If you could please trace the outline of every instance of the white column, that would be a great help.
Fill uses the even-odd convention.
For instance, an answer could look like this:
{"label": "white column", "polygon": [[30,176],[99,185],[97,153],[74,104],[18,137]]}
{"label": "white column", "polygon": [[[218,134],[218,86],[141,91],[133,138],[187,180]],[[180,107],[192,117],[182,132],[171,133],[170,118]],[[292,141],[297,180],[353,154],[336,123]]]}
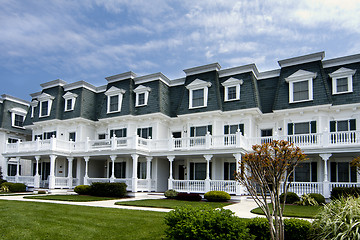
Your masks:
{"label": "white column", "polygon": [[319,154],[319,155],[322,159],[324,162],[324,171],[323,188],[323,194],[325,198],[329,198],[330,196],[330,185],[328,177],[328,163],[327,165],[329,158],[333,155],[331,154]]}
{"label": "white column", "polygon": [[52,155],[48,156],[50,157],[50,167],[49,184],[49,189],[54,189],[55,187],[55,161],[57,157],[56,155]]}
{"label": "white column", "polygon": [[[241,170],[239,169],[240,165],[241,157],[242,157],[241,153],[236,153],[232,155],[234,156],[236,163],[236,172],[238,172]],[[236,183],[236,195],[239,195],[244,194],[243,188],[237,181]]]}
{"label": "white column", "polygon": [[112,163],[112,170],[110,180],[110,182],[114,182],[115,180],[115,173],[114,175],[115,171],[114,169],[115,167],[115,161],[117,156],[115,155],[110,155],[110,158],[112,162],[111,165]]}
{"label": "white column", "polygon": [[207,163],[206,170],[205,188],[205,193],[209,191],[210,191],[211,188],[210,183],[210,173],[209,175],[210,171],[210,160],[212,159],[213,155],[204,155],[204,157]]}
{"label": "white column", "polygon": [[20,170],[20,157],[16,157],[17,169],[16,168],[15,182],[18,183],[19,182]]}
{"label": "white column", "polygon": [[36,172],[34,178],[34,188],[39,188],[40,186],[40,182],[39,167],[40,156],[35,156],[36,164]]}
{"label": "white column", "polygon": [[172,189],[173,187],[173,162],[175,158],[175,156],[167,156],[168,159],[170,164],[169,169],[169,174],[168,185],[168,189]]}
{"label": "white column", "polygon": [[89,176],[88,178],[88,163],[90,158],[91,157],[87,156],[85,158],[84,156],[85,164],[85,172],[84,181],[84,185],[89,185],[88,180]]}
{"label": "white column", "polygon": [[72,174],[73,160],[75,158],[71,157],[66,158],[68,159],[68,187],[71,188],[73,187],[73,176]]}
{"label": "white column", "polygon": [[137,192],[137,179],[138,181],[137,172],[138,159],[139,155],[137,154],[132,154],[131,156],[133,161],[133,165],[132,182],[132,192]]}
{"label": "white column", "polygon": [[3,170],[2,168],[2,173],[5,180],[7,180],[8,172],[8,164],[9,158],[7,157],[3,159],[5,160],[5,161],[4,168]]}
{"label": "white column", "polygon": [[146,157],[147,163],[147,168],[146,177],[148,188],[148,192],[151,192],[151,162],[153,157]]}

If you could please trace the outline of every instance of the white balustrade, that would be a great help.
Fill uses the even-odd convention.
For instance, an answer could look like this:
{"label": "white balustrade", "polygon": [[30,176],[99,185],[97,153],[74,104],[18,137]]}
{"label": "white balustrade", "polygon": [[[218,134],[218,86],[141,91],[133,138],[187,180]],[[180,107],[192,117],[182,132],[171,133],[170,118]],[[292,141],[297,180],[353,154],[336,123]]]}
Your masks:
{"label": "white balustrade", "polygon": [[313,133],[315,134],[307,134],[289,135],[287,137],[287,141],[288,141],[295,144],[294,145],[301,147],[312,146],[316,146],[321,145],[321,134],[317,133]]}
{"label": "white balustrade", "polygon": [[6,179],[8,182],[11,182],[15,183],[15,176],[7,176]]}
{"label": "white balustrade", "polygon": [[25,184],[27,186],[34,186],[34,176],[18,176],[18,182]]}
{"label": "white balustrade", "polygon": [[95,182],[101,182],[103,183],[110,182],[110,178],[88,178],[88,184],[90,185]]}
{"label": "white balustrade", "polygon": [[66,177],[55,177],[55,186],[58,187],[68,187],[68,178]]}
{"label": "white balustrade", "polygon": [[180,192],[204,192],[205,190],[205,181],[203,180],[173,180],[173,189]]}
{"label": "white balustrade", "polygon": [[[294,192],[300,196],[304,194],[315,193],[323,194],[323,183],[321,182],[291,182],[288,191],[293,192]],[[282,190],[282,185],[281,188]]]}
{"label": "white balustrade", "polygon": [[338,187],[360,187],[360,183],[356,183],[342,182],[331,182],[330,185],[330,192],[331,192],[333,188]]}
{"label": "white balustrade", "polygon": [[223,180],[210,180],[210,190],[213,191],[224,191],[230,194],[236,194],[236,188],[237,182],[235,181],[227,180],[229,181]]}
{"label": "white balustrade", "polygon": [[360,132],[358,131],[345,131],[343,132],[333,132],[329,134],[329,142],[330,144],[339,145],[360,144]]}

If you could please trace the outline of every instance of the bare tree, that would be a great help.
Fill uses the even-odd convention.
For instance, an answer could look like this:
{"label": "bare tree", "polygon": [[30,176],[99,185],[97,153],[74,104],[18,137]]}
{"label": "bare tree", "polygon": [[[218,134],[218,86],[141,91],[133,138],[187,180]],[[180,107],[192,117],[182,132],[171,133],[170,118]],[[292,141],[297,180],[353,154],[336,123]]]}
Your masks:
{"label": "bare tree", "polygon": [[[258,206],[262,209],[269,222],[270,233],[273,240],[283,240],[284,238],[283,212],[286,199],[286,194],[290,185],[291,181],[290,177],[298,163],[305,160],[306,158],[305,154],[301,151],[299,147],[295,147],[293,144],[286,141],[280,141],[274,140],[274,141],[260,145],[255,145],[252,147],[253,151],[252,153],[245,154],[239,164],[240,168],[237,174],[236,179],[245,186]],[[285,193],[285,198],[283,203],[280,203],[280,194]],[[269,203],[273,206],[271,210]]]}

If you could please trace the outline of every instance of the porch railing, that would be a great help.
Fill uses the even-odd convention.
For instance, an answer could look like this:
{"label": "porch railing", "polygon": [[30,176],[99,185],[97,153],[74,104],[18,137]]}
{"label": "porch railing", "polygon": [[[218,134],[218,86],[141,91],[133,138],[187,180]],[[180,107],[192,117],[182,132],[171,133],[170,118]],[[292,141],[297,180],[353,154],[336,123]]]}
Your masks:
{"label": "porch railing", "polygon": [[360,183],[356,183],[340,182],[331,182],[330,185],[330,192],[331,192],[333,188],[338,187],[360,187]]}
{"label": "porch railing", "polygon": [[34,176],[18,176],[18,182],[24,183],[27,186],[34,186]]}
{"label": "porch railing", "polygon": [[95,182],[110,182],[110,178],[88,178],[88,184],[90,185]]}
{"label": "porch railing", "polygon": [[66,177],[55,177],[55,187],[68,187],[68,178]]}
{"label": "porch railing", "polygon": [[304,194],[315,193],[323,194],[323,183],[321,182],[292,182],[289,187],[288,191],[297,193],[300,196]]}
{"label": "porch railing", "polygon": [[210,183],[210,190],[213,191],[224,191],[230,194],[236,194],[236,189],[237,191],[236,185],[237,187],[237,182],[235,181],[215,180],[211,180]]}
{"label": "porch railing", "polygon": [[205,190],[205,181],[203,180],[173,180],[172,185],[173,185],[173,189],[180,192],[204,192]]}

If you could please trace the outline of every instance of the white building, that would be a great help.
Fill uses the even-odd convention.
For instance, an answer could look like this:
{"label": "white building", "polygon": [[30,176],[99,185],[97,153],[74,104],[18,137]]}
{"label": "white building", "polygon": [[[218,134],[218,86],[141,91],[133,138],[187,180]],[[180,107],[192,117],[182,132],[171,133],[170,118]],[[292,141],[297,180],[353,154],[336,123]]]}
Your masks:
{"label": "white building", "polygon": [[7,164],[12,159],[26,159],[31,163],[33,175],[21,176],[20,172],[13,176],[6,176],[9,181],[21,181],[36,188],[46,187],[52,190],[58,188],[72,188],[77,185],[95,182],[126,182],[129,191],[164,191],[171,188],[180,191],[205,193],[210,190],[222,190],[232,194],[244,194],[244,189],[234,181],[234,172],[243,154],[250,152],[252,145],[275,139],[285,139],[299,146],[308,156],[309,160],[296,169],[291,190],[300,194],[313,192],[320,193],[328,197],[333,187],[360,185],[360,178],[348,163],[360,154],[360,71],[360,54],[327,60],[323,60],[324,52],[279,61],[280,69],[260,73],[254,64],[221,70],[220,65],[216,63],[184,70],[186,77],[172,80],[160,73],[137,77],[133,72],[107,77],[107,85],[96,87],[83,81],[68,84],[60,79],[41,84],[41,92],[31,94],[32,101],[23,126],[32,131],[32,141],[20,141],[16,143],[7,143],[3,155]]}

